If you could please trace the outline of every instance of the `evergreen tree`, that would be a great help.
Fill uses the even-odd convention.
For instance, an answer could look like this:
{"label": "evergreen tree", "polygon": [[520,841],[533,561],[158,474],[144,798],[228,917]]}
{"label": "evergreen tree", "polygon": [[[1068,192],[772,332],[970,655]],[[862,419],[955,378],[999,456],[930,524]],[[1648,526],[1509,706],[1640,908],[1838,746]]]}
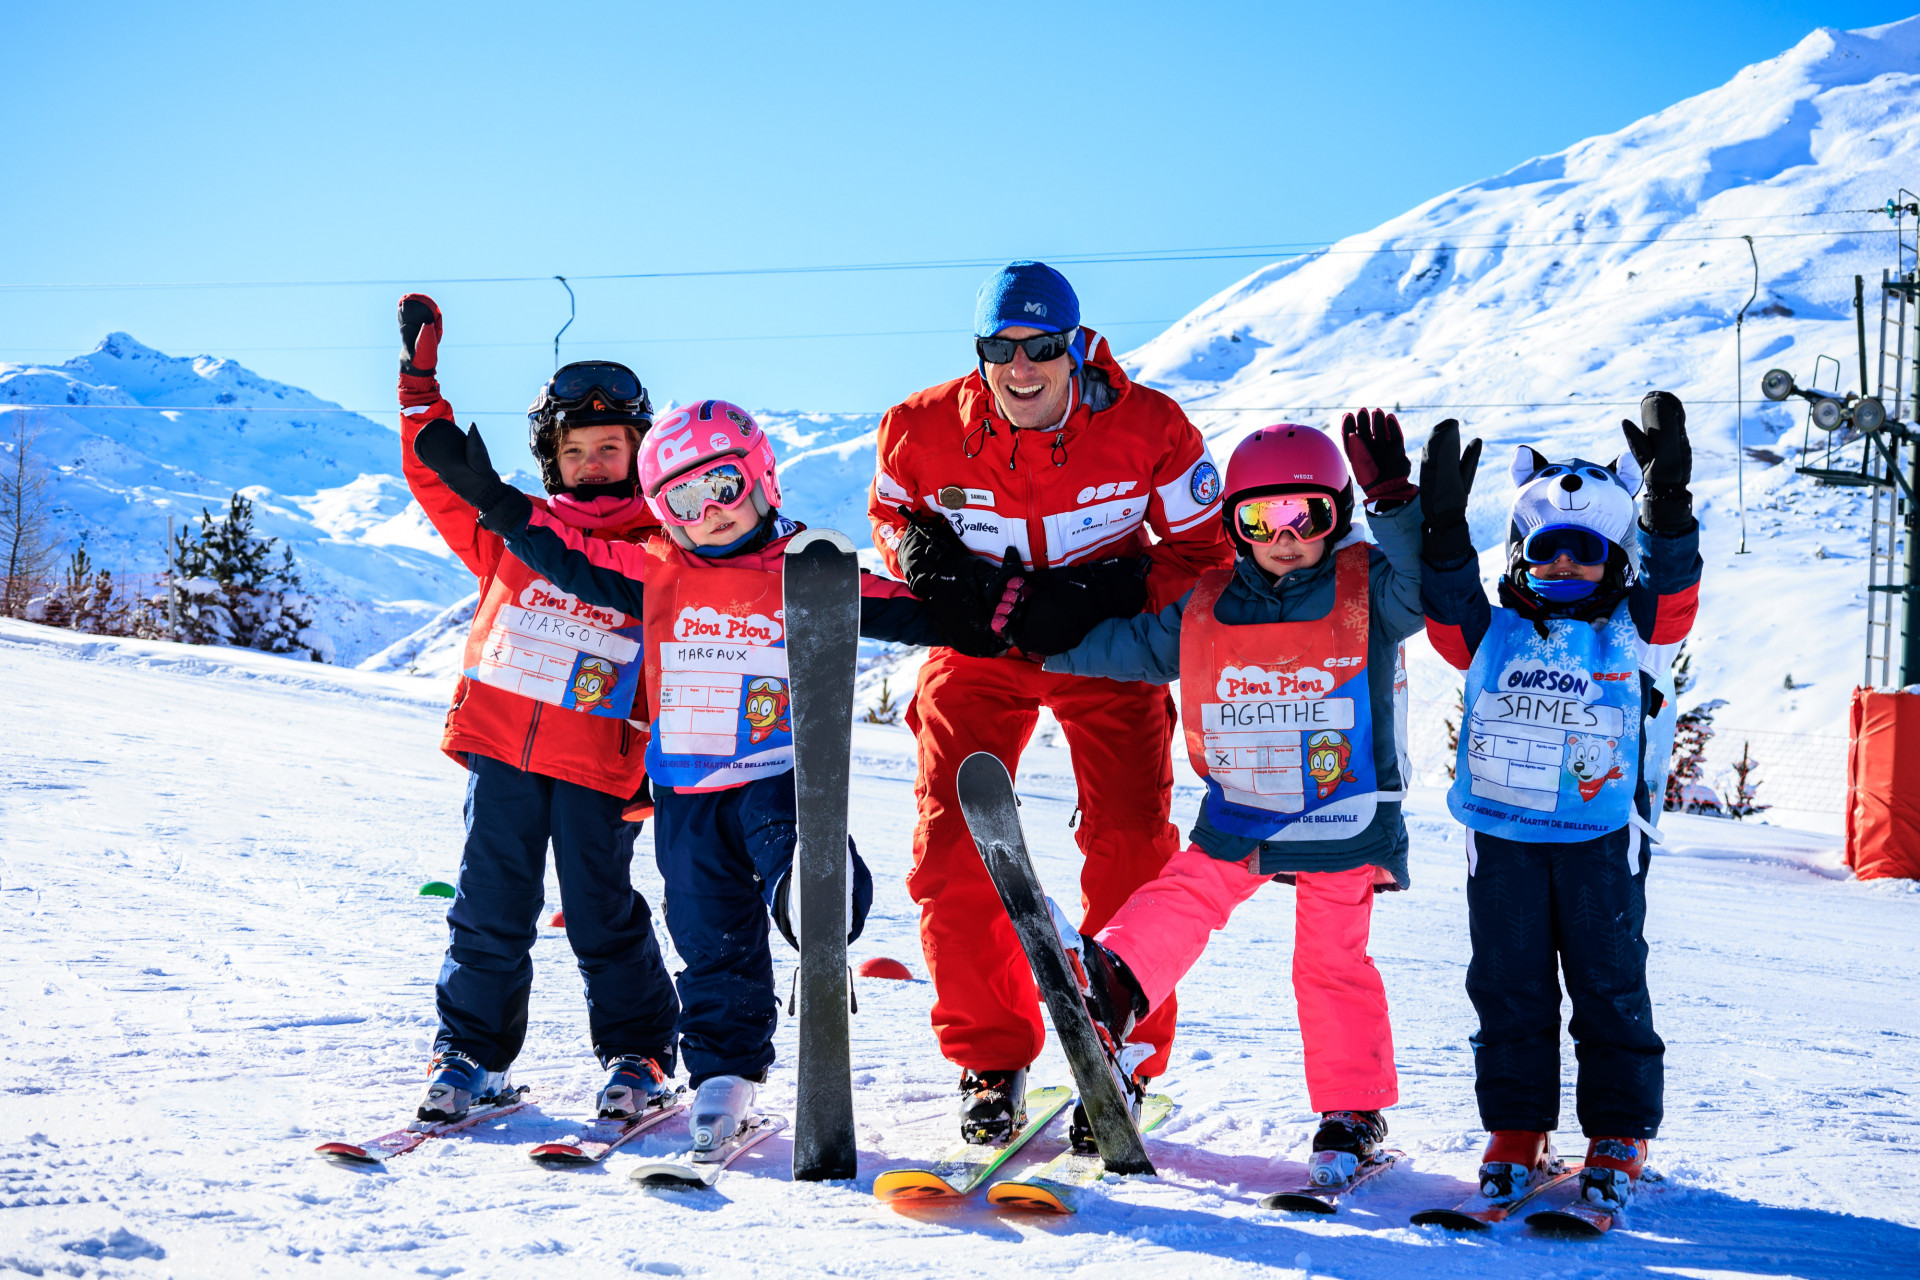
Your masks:
{"label": "evergreen tree", "polygon": [[221,518],[204,509],[197,528],[190,526],[176,540],[173,563],[180,638],[189,643],[244,647],[273,653],[304,654],[318,662],[330,657],[330,642],[313,629],[313,602],[303,592],[290,547],[275,558],[276,539],[261,537],[254,531],[252,502],[236,492]]}

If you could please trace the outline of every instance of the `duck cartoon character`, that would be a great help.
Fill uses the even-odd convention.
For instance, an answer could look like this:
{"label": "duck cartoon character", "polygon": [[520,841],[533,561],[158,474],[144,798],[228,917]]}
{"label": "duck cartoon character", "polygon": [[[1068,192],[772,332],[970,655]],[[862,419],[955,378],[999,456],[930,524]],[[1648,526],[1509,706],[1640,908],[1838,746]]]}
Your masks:
{"label": "duck cartoon character", "polygon": [[751,744],[759,744],[777,731],[790,731],[788,712],[790,698],[787,682],[775,677],[758,677],[748,684],[744,715],[750,727],[749,740]]}
{"label": "duck cartoon character", "polygon": [[587,657],[575,672],[572,687],[576,710],[591,711],[598,705],[609,698],[617,681],[617,669],[610,661],[598,657]]}
{"label": "duck cartoon character", "polygon": [[1344,783],[1359,781],[1348,768],[1352,752],[1352,745],[1343,733],[1324,729],[1311,735],[1308,741],[1306,772],[1316,781],[1319,799],[1325,799]]}

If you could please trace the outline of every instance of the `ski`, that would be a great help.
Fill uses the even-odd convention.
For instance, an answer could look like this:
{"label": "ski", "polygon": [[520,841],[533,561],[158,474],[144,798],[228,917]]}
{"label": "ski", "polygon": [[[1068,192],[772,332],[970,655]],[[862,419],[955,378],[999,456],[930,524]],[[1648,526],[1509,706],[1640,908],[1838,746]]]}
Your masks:
{"label": "ski", "polygon": [[884,1203],[956,1200],[970,1194],[1038,1133],[1072,1100],[1072,1091],[1062,1085],[1030,1089],[1026,1095],[1027,1123],[1003,1145],[960,1143],[950,1153],[928,1166],[895,1168],[883,1172],[876,1178],[873,1189],[876,1199]]}
{"label": "ski", "polygon": [[1533,1185],[1520,1196],[1504,1203],[1494,1203],[1477,1193],[1454,1207],[1424,1210],[1411,1215],[1410,1222],[1414,1225],[1435,1225],[1450,1230],[1483,1231],[1511,1216],[1546,1191],[1578,1175],[1581,1162],[1565,1162],[1555,1159]]}
{"label": "ski", "polygon": [[548,1168],[570,1168],[596,1165],[604,1161],[609,1154],[669,1118],[685,1111],[688,1103],[677,1099],[662,1105],[648,1108],[624,1122],[606,1119],[588,1121],[580,1127],[581,1136],[568,1141],[542,1143],[530,1149],[527,1154],[535,1162]]}
{"label": "ski", "polygon": [[1118,1069],[1089,1018],[1024,844],[1012,780],[1005,766],[992,753],[976,752],[963,762],[958,773],[958,796],[966,822],[1022,944],[1072,1070],[1079,1096],[1107,1170],[1122,1175],[1154,1173],[1122,1089]]}
{"label": "ski", "polygon": [[1577,1200],[1568,1205],[1540,1210],[1529,1215],[1526,1220],[1528,1226],[1544,1234],[1567,1238],[1586,1239],[1603,1235],[1613,1226],[1618,1216],[1616,1212]]}
{"label": "ski", "polygon": [[644,1162],[633,1169],[629,1175],[632,1181],[644,1187],[667,1189],[710,1189],[716,1185],[723,1173],[743,1155],[770,1136],[786,1127],[786,1120],[778,1115],[763,1114],[730,1137],[711,1153],[693,1153],[677,1158]]}
{"label": "ski", "polygon": [[[1107,1170],[1098,1152],[1086,1152],[1070,1147],[1036,1170],[1019,1179],[996,1182],[988,1189],[987,1200],[1000,1208],[1067,1214],[1077,1213],[1086,1189],[1098,1183]],[[1174,1100],[1166,1094],[1151,1094],[1144,1099],[1138,1128],[1143,1135],[1157,1129],[1175,1110]]]}
{"label": "ski", "polygon": [[792,1176],[797,1180],[847,1179],[857,1174],[857,1144],[853,1114],[849,1017],[851,988],[846,951],[846,924],[851,892],[847,830],[853,708],[860,612],[859,569],[852,542],[837,531],[802,531],[786,547],[783,572],[797,815],[792,904],[797,911],[800,948],[796,1119]]}
{"label": "ski", "polygon": [[1352,1176],[1342,1182],[1325,1186],[1308,1185],[1295,1190],[1272,1193],[1260,1201],[1263,1208],[1293,1212],[1307,1212],[1328,1215],[1335,1213],[1341,1198],[1390,1168],[1399,1160],[1405,1158],[1406,1152],[1391,1149],[1379,1151],[1358,1166]]}
{"label": "ski", "polygon": [[406,1127],[359,1144],[335,1141],[323,1143],[315,1148],[315,1153],[338,1163],[363,1166],[381,1166],[391,1159],[415,1149],[430,1139],[456,1134],[519,1110],[527,1104],[525,1096],[530,1086],[520,1085],[513,1088],[511,1100],[471,1107],[466,1116],[458,1120],[437,1122],[414,1121]]}

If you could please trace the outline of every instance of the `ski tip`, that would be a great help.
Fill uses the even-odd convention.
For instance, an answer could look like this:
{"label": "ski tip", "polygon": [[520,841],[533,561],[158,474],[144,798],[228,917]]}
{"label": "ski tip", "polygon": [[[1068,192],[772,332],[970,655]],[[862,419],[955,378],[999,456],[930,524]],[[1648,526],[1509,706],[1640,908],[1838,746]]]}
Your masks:
{"label": "ski tip", "polygon": [[677,1170],[649,1169],[644,1167],[633,1171],[630,1177],[635,1184],[643,1188],[669,1190],[705,1189],[713,1185],[696,1175],[689,1175]]}
{"label": "ski tip", "polygon": [[1004,778],[1011,786],[1011,776],[999,758],[990,752],[981,751],[970,754],[962,763],[957,775],[957,780],[963,781],[970,777],[982,782],[994,780],[996,775],[1000,778]]}
{"label": "ski tip", "polygon": [[790,556],[823,553],[814,549],[822,546],[834,553],[849,555],[855,554],[854,543],[844,534],[830,528],[809,528],[794,536],[785,547],[785,555]]}
{"label": "ski tip", "polygon": [[997,1183],[990,1187],[986,1197],[989,1203],[1003,1209],[1048,1213],[1058,1215],[1072,1215],[1075,1208],[1053,1190],[1038,1184],[1008,1181]]}
{"label": "ski tip", "polygon": [[1547,1209],[1530,1214],[1526,1219],[1527,1225],[1536,1232],[1564,1239],[1593,1239],[1605,1234],[1612,1224],[1612,1215],[1596,1212],[1590,1216],[1577,1210]]}
{"label": "ski tip", "polygon": [[364,1147],[344,1142],[326,1142],[315,1148],[316,1154],[338,1162],[369,1165],[381,1165],[385,1161],[380,1157],[369,1153]]}
{"label": "ski tip", "polygon": [[1490,1223],[1471,1215],[1454,1209],[1435,1209],[1417,1212],[1410,1217],[1410,1224],[1418,1226],[1435,1226],[1452,1231],[1484,1232],[1490,1229]]}
{"label": "ski tip", "polygon": [[919,1169],[893,1169],[881,1173],[875,1180],[873,1191],[875,1199],[883,1203],[923,1203],[960,1199],[959,1194],[952,1185],[929,1170]]}
{"label": "ski tip", "polygon": [[1337,1212],[1336,1206],[1318,1197],[1306,1193],[1278,1192],[1264,1197],[1260,1202],[1262,1207],[1271,1210],[1290,1212],[1302,1212],[1323,1215],[1331,1215]]}
{"label": "ski tip", "polygon": [[529,1150],[529,1157],[538,1163],[547,1164],[591,1163],[590,1159],[580,1147],[567,1143],[548,1143],[536,1146]]}

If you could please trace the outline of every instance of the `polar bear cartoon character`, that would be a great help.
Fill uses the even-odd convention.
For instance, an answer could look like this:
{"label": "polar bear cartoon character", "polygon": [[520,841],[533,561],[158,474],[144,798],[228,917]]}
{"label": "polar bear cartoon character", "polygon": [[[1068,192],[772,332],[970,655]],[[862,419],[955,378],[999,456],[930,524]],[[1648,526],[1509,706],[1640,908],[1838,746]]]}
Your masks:
{"label": "polar bear cartoon character", "polygon": [[1583,803],[1594,799],[1608,781],[1623,778],[1616,753],[1617,739],[1590,735],[1585,737],[1569,734],[1566,771],[1573,775]]}

